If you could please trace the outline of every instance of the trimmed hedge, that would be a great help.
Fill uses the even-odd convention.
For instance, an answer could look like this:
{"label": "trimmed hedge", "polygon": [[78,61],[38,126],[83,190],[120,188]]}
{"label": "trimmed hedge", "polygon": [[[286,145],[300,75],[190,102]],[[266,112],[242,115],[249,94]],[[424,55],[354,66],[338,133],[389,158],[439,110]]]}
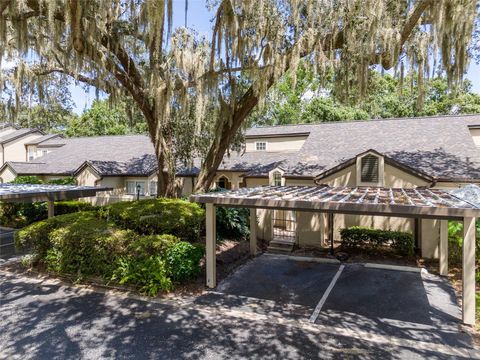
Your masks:
{"label": "trimmed hedge", "polygon": [[342,245],[346,248],[359,248],[367,250],[375,250],[380,247],[389,245],[390,247],[394,249],[400,254],[406,256],[413,256],[415,251],[415,244],[413,234],[406,232],[394,231],[373,229],[365,227],[361,227],[355,226],[356,227],[345,228],[340,230]]}
{"label": "trimmed hedge", "polygon": [[[28,225],[35,222],[47,219],[48,215],[47,205],[45,202],[27,203],[10,203],[6,202],[0,204],[0,223],[5,226],[20,227]],[[73,213],[81,211],[90,211],[98,209],[98,207],[94,206],[89,203],[75,200],[69,201],[61,201],[55,202],[55,215],[60,215]]]}
{"label": "trimmed hedge", "polygon": [[204,210],[198,205],[184,200],[176,199],[160,199],[151,199],[128,202],[119,202],[105,207],[100,210],[100,214],[104,218],[112,221],[123,228],[133,230],[141,234],[149,235],[154,234],[170,234],[188,241],[194,241],[198,239],[200,235],[204,219]]}
{"label": "trimmed hedge", "polygon": [[75,275],[79,278],[91,275],[107,276],[113,271],[112,266],[117,256],[126,253],[127,245],[133,241],[137,235],[132,231],[120,229],[114,224],[99,218],[95,212],[81,212],[73,214],[62,215],[33,224],[17,232],[16,237],[16,244],[17,248],[32,247],[37,259],[45,263],[49,269],[56,272]]}
{"label": "trimmed hedge", "polygon": [[200,273],[200,260],[204,255],[203,247],[193,245],[172,235],[140,235],[132,230],[122,229],[113,222],[100,217],[97,211],[61,215],[38,222],[18,231],[16,235],[16,247],[21,248],[30,247],[34,253],[33,264],[44,263],[50,271],[73,276],[79,280],[89,276],[97,276],[109,281],[132,285],[148,295],[155,295],[160,291],[167,291],[172,289],[174,283],[186,281]]}

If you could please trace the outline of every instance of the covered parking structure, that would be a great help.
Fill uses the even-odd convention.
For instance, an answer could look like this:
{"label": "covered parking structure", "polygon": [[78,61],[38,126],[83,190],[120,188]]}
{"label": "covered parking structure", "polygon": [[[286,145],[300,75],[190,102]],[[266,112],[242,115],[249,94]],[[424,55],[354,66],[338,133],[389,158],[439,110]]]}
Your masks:
{"label": "covered parking structure", "polygon": [[25,184],[0,184],[0,201],[9,202],[21,202],[25,203],[32,202],[47,202],[48,206],[48,217],[54,216],[54,201],[69,200],[96,196],[97,192],[109,191],[113,188],[103,187],[86,186],[64,185]]}
{"label": "covered parking structure", "polygon": [[218,206],[250,208],[250,252],[255,255],[257,248],[257,218],[256,209],[286,210],[316,212],[328,214],[329,224],[329,239],[333,240],[333,214],[345,214],[402,217],[422,219],[423,218],[441,220],[440,233],[440,273],[446,276],[448,267],[448,220],[462,221],[464,225],[464,234],[462,264],[463,268],[462,277],[462,319],[465,324],[475,325],[475,218],[480,216],[480,208],[474,204],[439,189],[414,189],[366,187],[291,186],[265,186],[253,188],[246,188],[223,192],[192,195],[189,200],[206,204],[206,285],[212,289],[216,286],[216,238],[215,209]]}

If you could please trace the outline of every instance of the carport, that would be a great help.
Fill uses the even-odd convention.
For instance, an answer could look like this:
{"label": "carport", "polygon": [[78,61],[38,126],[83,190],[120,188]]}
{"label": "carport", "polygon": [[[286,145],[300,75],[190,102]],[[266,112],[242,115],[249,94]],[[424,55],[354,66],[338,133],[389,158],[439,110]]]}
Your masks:
{"label": "carport", "polygon": [[47,202],[48,206],[48,217],[54,216],[54,201],[68,200],[96,196],[97,192],[110,191],[114,189],[106,187],[83,186],[67,185],[23,184],[0,184],[0,201],[9,202],[22,202],[26,203],[31,202]]}
{"label": "carport", "polygon": [[328,214],[329,224],[329,239],[333,239],[332,223],[334,214],[370,215],[377,216],[390,216],[421,219],[437,219],[441,221],[440,232],[440,274],[446,275],[448,267],[448,220],[463,221],[464,226],[462,288],[462,319],[465,324],[475,325],[475,218],[480,216],[480,208],[447,192],[437,189],[411,189],[367,187],[291,186],[264,186],[253,188],[244,188],[236,190],[214,193],[192,195],[189,200],[206,204],[206,285],[212,289],[216,286],[216,238],[215,209],[218,206],[250,208],[250,250],[253,255],[257,250],[257,222],[256,209],[286,210],[315,212]]}

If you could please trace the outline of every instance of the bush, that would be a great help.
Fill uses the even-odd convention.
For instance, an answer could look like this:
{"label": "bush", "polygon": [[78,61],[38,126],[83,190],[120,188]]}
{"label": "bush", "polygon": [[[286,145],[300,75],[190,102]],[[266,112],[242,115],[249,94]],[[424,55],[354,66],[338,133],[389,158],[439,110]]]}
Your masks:
{"label": "bush", "polygon": [[245,208],[236,208],[218,207],[216,214],[217,234],[217,238],[221,240],[224,239],[241,240],[246,238],[249,234],[249,209]]}
{"label": "bush", "polygon": [[172,235],[163,234],[165,235],[149,235],[139,236],[134,242],[130,243],[128,249],[129,253],[139,257],[144,256],[156,255],[163,254],[169,248],[180,242],[180,239]]}
{"label": "bush", "polygon": [[366,250],[373,251],[382,246],[390,245],[394,249],[400,254],[406,256],[414,256],[415,244],[413,234],[406,232],[380,230],[363,227],[356,227],[345,228],[340,231],[342,241],[342,245],[346,248],[361,248]]}
{"label": "bush", "polygon": [[18,176],[12,181],[10,182],[13,184],[43,184],[43,181],[41,180],[36,176]]}
{"label": "bush", "polygon": [[[44,202],[39,202],[35,203],[0,203],[0,221],[2,225],[18,228],[46,219],[48,216],[47,204]],[[63,201],[55,202],[55,215],[60,215],[78,212],[81,211],[90,211],[98,209],[98,208],[86,202],[71,200],[73,201]]]}
{"label": "bush", "polygon": [[96,212],[79,212],[79,213],[63,215],[39,222],[31,225],[17,233],[16,242],[18,246],[32,245],[38,258],[44,262],[49,269],[56,272],[75,275],[79,279],[91,275],[109,277],[113,271],[113,266],[118,256],[125,254],[128,244],[134,240],[136,236],[132,231],[118,229],[114,224],[98,218]]}
{"label": "bush", "polygon": [[105,218],[111,220],[123,228],[134,230],[140,234],[169,234],[177,236],[184,240],[194,241],[199,238],[204,218],[204,210],[198,205],[184,200],[174,199],[150,199],[130,202],[120,202],[107,206],[100,211],[101,215]]}
{"label": "bush", "polygon": [[141,292],[150,296],[154,296],[158,294],[159,291],[169,291],[173,288],[171,279],[167,275],[167,271],[165,262],[160,255],[150,255],[150,256],[138,258],[134,256],[122,257],[117,261],[117,265],[112,277],[112,280],[114,280],[121,284],[130,284],[136,286],[139,290]]}
{"label": "bush", "polygon": [[[461,264],[462,262],[463,233],[463,223],[458,221],[448,221],[448,249],[449,261],[453,264]],[[480,221],[476,221],[476,260],[479,261],[480,259]]]}
{"label": "bush", "polygon": [[204,248],[198,245],[193,245],[186,242],[180,242],[167,249],[165,257],[169,275],[174,282],[184,282],[198,275],[200,271],[200,267],[199,263],[204,253]]}

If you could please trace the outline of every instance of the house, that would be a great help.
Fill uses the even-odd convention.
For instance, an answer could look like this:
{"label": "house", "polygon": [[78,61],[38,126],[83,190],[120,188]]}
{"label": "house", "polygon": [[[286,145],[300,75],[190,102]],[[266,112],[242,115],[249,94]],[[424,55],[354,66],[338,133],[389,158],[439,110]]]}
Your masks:
{"label": "house", "polygon": [[[470,183],[480,183],[480,115],[467,115],[308,124],[252,128],[247,131],[242,150],[225,157],[216,174],[214,186],[229,189],[267,185],[307,185],[324,184],[332,186],[366,187],[425,188],[454,189]],[[113,187],[113,191],[91,200],[99,204],[122,200],[134,199],[139,192],[142,197],[154,196],[156,192],[156,163],[152,144],[145,135],[62,139],[65,143],[59,151],[53,151],[30,162],[7,161],[0,170],[0,177],[5,181],[19,175],[37,175],[48,178],[74,175],[80,185],[97,185]],[[283,211],[259,210],[258,236],[273,243],[278,239],[304,246],[319,246],[326,241],[326,217],[322,214]],[[395,230],[414,232],[425,257],[438,257],[439,221],[424,219],[391,218],[372,216],[339,215],[335,217],[335,237],[339,238],[339,230],[346,226],[360,225]],[[178,167],[179,195],[189,195],[195,184],[198,168],[187,169]]]}
{"label": "house", "polygon": [[21,128],[19,126],[9,123],[0,123],[0,164],[2,165],[8,161],[18,161],[23,162],[28,160],[26,149],[26,144],[44,136],[43,132],[37,129]]}

